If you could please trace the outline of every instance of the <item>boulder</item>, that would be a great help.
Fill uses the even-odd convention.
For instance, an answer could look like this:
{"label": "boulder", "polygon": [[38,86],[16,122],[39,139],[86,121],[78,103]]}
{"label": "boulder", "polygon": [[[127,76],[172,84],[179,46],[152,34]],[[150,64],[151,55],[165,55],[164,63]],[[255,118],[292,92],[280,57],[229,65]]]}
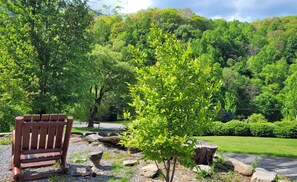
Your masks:
{"label": "boulder", "polygon": [[74,177],[82,177],[91,176],[92,174],[91,169],[89,167],[79,166],[73,166],[74,169],[70,171],[70,175]]}
{"label": "boulder", "polygon": [[89,156],[89,158],[93,164],[93,167],[99,167],[100,163],[101,160],[103,155],[103,151],[99,151],[97,152],[92,152]]}
{"label": "boulder", "polygon": [[149,165],[142,167],[140,171],[140,174],[148,178],[153,178],[157,176],[158,170],[157,166],[154,164],[149,164]]}
{"label": "boulder", "polygon": [[98,138],[99,141],[109,146],[117,147],[122,146],[118,143],[122,140],[121,139],[119,136],[108,136],[106,137],[102,137]]}
{"label": "boulder", "polygon": [[125,160],[124,162],[123,160],[123,165],[126,166],[133,166],[137,164],[139,162],[136,160]]}
{"label": "boulder", "polygon": [[198,166],[194,167],[193,171],[195,172],[199,172],[197,173],[204,171],[208,174],[211,174],[212,172],[211,167],[208,165],[196,165]]}
{"label": "boulder", "polygon": [[277,174],[273,172],[268,171],[262,168],[256,168],[254,174],[252,176],[251,181],[254,182],[271,182],[276,180],[276,178]]}
{"label": "boulder", "polygon": [[141,152],[141,150],[137,148],[132,147],[128,147],[127,150],[127,151],[129,154],[133,154]]}
{"label": "boulder", "polygon": [[109,136],[115,136],[119,135],[115,132],[112,132],[107,135]]}
{"label": "boulder", "polygon": [[94,142],[98,142],[98,139],[102,137],[96,134],[89,134],[91,135],[87,135],[86,138],[86,139],[89,143]]}
{"label": "boulder", "polygon": [[94,134],[96,134],[96,132],[86,132],[85,135],[86,136]]}
{"label": "boulder", "polygon": [[212,164],[214,155],[218,147],[216,145],[210,144],[207,143],[203,141],[199,141],[195,146],[195,156],[193,158],[196,164],[201,164],[208,165]]}
{"label": "boulder", "polygon": [[234,171],[239,173],[245,176],[251,176],[253,174],[253,170],[252,166],[244,164],[243,162],[233,159],[230,159],[226,161],[223,163],[234,170]]}
{"label": "boulder", "polygon": [[101,131],[97,133],[99,134],[99,135],[104,137],[108,136],[108,133],[104,131]]}
{"label": "boulder", "polygon": [[90,146],[96,146],[100,145],[100,142],[99,141],[95,141],[95,142],[90,143]]}
{"label": "boulder", "polygon": [[82,141],[82,136],[80,135],[75,134],[71,134],[70,142],[73,143],[77,143]]}
{"label": "boulder", "polygon": [[78,136],[82,136],[85,135],[81,132],[71,132],[71,136],[75,135],[74,136],[80,135]]}

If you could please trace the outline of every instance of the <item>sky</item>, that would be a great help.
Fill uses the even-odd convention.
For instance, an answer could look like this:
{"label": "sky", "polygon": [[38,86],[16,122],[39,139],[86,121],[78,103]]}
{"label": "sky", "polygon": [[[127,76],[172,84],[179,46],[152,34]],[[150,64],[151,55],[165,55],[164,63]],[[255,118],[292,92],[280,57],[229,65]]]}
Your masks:
{"label": "sky", "polygon": [[[97,10],[101,8],[103,4],[109,5],[113,7],[117,6],[121,6],[123,8],[119,11],[122,13],[134,13],[141,9],[154,8],[190,8],[194,13],[204,17],[213,19],[218,18],[223,18],[230,21],[235,19],[241,21],[246,21],[250,22],[258,19],[262,19],[270,17],[280,16],[297,15],[297,0],[89,0],[89,5],[91,9]],[[103,13],[108,14],[111,12],[108,10],[103,10]]]}

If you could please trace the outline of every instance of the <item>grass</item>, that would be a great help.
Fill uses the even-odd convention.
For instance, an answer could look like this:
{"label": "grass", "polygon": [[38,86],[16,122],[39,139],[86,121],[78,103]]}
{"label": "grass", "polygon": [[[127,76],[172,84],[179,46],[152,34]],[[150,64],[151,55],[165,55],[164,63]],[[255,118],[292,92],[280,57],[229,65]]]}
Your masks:
{"label": "grass", "polygon": [[89,151],[84,151],[86,152],[79,151],[77,152],[76,152],[72,154],[71,154],[69,158],[71,163],[85,163],[83,162],[87,161],[86,153],[87,154],[91,152]]}
{"label": "grass", "polygon": [[254,137],[229,136],[204,136],[197,138],[207,142],[212,143],[217,145],[220,152],[242,153],[247,154],[254,154],[266,156],[284,157],[297,158],[297,139],[277,138]]}
{"label": "grass", "polygon": [[122,162],[118,161],[113,161],[111,165],[112,165],[113,169],[112,171],[115,173],[119,173],[120,172],[124,169],[124,164],[123,166]]}
{"label": "grass", "polygon": [[10,136],[2,136],[4,137],[0,137],[0,145],[10,145],[12,141],[12,137]]}
{"label": "grass", "polygon": [[124,166],[121,161],[113,161],[111,165],[112,165],[113,169],[112,170],[113,176],[112,178],[107,181],[109,182],[128,182],[130,178],[134,175],[134,171],[133,170],[129,168]]}
{"label": "grass", "polygon": [[54,175],[55,176],[50,176],[48,179],[49,182],[66,182],[66,177],[64,175],[60,176]]}
{"label": "grass", "polygon": [[121,154],[123,153],[114,154],[110,153],[106,151],[106,152],[103,153],[102,159],[127,159],[128,158],[128,154]]}

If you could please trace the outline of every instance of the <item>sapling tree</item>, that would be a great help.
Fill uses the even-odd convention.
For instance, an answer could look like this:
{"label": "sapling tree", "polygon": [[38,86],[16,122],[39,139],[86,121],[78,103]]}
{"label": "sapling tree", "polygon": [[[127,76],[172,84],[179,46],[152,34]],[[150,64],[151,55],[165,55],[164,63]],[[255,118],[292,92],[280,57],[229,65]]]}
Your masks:
{"label": "sapling tree", "polygon": [[192,135],[200,135],[210,125],[212,118],[217,111],[219,106],[213,98],[213,94],[220,88],[220,80],[211,74],[217,75],[217,71],[212,65],[211,56],[203,55],[193,60],[190,45],[184,45],[173,36],[154,28],[152,28],[148,41],[154,53],[156,62],[154,65],[146,66],[143,63],[149,62],[147,56],[138,50],[135,50],[135,60],[138,66],[135,69],[137,81],[136,85],[130,85],[131,96],[134,101],[130,104],[135,108],[136,114],[135,118],[129,127],[127,134],[123,136],[123,144],[127,146],[139,148],[143,153],[146,159],[155,161],[157,166],[163,162],[165,170],[164,176],[167,182],[173,181],[177,159],[182,162],[189,162],[194,154],[193,148],[196,143],[196,139]]}

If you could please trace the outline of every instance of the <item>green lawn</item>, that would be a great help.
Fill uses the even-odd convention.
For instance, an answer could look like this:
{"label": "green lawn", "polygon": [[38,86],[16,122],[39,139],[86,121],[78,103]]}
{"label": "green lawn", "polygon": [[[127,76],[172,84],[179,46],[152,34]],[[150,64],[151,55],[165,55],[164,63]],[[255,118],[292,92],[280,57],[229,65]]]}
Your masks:
{"label": "green lawn", "polygon": [[242,153],[251,154],[255,154],[269,156],[288,157],[297,158],[297,139],[276,138],[254,137],[227,136],[203,136],[198,138],[207,142],[215,144],[218,146],[218,150],[222,152]]}

